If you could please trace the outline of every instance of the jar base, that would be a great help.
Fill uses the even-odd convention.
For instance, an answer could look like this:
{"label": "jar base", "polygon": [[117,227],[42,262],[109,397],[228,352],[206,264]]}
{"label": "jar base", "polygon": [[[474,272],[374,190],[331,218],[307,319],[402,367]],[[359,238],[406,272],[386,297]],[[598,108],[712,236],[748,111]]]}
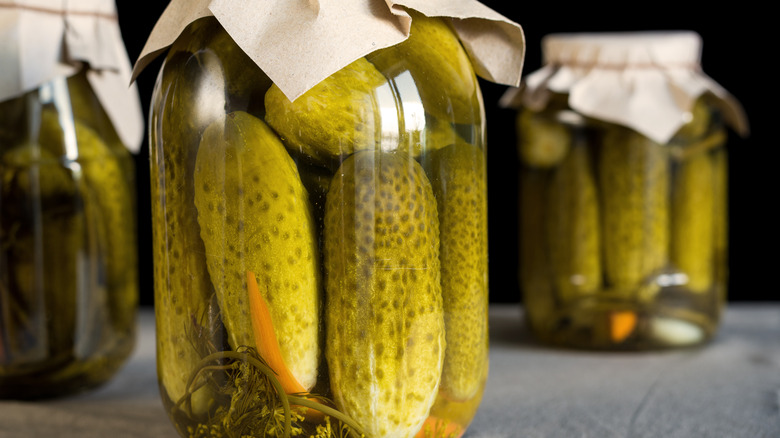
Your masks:
{"label": "jar base", "polygon": [[104,351],[93,354],[86,360],[74,357],[72,352],[60,360],[50,358],[44,362],[33,364],[23,364],[7,369],[0,368],[0,399],[31,400],[51,398],[72,395],[90,390],[100,386],[114,376],[133,351],[135,341],[133,335],[127,335],[119,339]]}
{"label": "jar base", "polygon": [[537,318],[528,324],[535,337],[543,343],[561,347],[602,350],[658,350],[662,349],[699,346],[710,340],[716,331],[720,314],[720,306],[711,298],[716,294],[695,292],[679,287],[662,288],[651,302],[643,302],[633,299],[622,299],[603,292],[570,301],[551,310],[546,318]]}

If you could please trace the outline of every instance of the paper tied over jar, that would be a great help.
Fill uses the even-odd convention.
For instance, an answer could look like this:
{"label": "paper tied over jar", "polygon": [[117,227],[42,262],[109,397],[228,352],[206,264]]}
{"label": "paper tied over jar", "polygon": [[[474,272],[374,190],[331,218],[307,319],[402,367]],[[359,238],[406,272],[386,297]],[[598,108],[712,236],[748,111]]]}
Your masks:
{"label": "paper tied over jar", "polygon": [[213,15],[237,44],[268,76],[290,100],[294,100],[319,82],[354,61],[374,51],[400,43],[408,37],[412,18],[403,8],[410,8],[428,16],[449,17],[453,28],[468,54],[477,74],[490,81],[515,86],[519,85],[524,55],[525,41],[521,26],[474,0],[235,0],[172,0],[156,24],[134,68],[134,78],[160,53],[170,46],[188,25],[199,18]]}
{"label": "paper tied over jar", "polygon": [[3,71],[0,75],[0,101],[11,99],[33,90],[56,78],[75,75],[88,63],[87,78],[123,143],[133,152],[138,152],[143,139],[144,123],[138,91],[135,85],[130,86],[131,65],[122,39],[116,13],[116,6],[113,0],[0,0],[0,63]]}
{"label": "paper tied over jar", "polygon": [[542,40],[544,63],[542,68],[526,76],[521,87],[508,89],[498,104],[503,107],[525,106],[533,110],[544,110],[552,93],[568,94],[568,105],[580,114],[596,119],[629,127],[659,143],[667,143],[691,115],[690,113],[697,98],[707,93],[715,97],[714,103],[723,114],[725,121],[743,137],[749,132],[747,119],[739,102],[727,91],[701,70],[701,38],[697,33],[689,31],[665,32],[550,34]]}

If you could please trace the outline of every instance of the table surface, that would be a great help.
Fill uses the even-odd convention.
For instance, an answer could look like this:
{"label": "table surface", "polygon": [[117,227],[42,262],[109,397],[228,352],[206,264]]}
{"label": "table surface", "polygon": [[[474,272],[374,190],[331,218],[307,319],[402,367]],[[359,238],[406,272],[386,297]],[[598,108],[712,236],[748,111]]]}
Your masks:
{"label": "table surface", "polygon": [[[498,304],[490,306],[491,368],[483,402],[464,438],[545,437],[664,437],[780,438],[780,303],[735,303],[728,306],[719,333],[711,343],[698,349],[643,353],[603,353],[552,349],[534,343],[525,329],[520,305]],[[154,345],[154,323],[152,309],[142,309],[139,315],[139,337],[132,357],[112,380],[96,390],[68,398],[39,402],[0,401],[0,437],[105,437],[116,438],[177,437],[176,433],[163,410],[157,387]]]}

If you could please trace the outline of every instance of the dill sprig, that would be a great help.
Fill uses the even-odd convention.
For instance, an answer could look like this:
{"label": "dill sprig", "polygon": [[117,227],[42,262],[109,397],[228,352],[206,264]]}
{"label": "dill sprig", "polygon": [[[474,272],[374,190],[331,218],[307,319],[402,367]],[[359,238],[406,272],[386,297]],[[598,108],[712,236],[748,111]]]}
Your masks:
{"label": "dill sprig", "polygon": [[[188,381],[186,393],[172,407],[173,416],[188,418],[190,425],[186,428],[185,435],[191,438],[242,438],[252,436],[260,432],[265,436],[284,438],[300,437],[323,438],[360,438],[365,436],[358,424],[343,413],[329,406],[330,402],[322,396],[307,394],[287,395],[273,370],[267,365],[254,348],[241,346],[237,351],[221,351],[208,354],[196,366]],[[213,393],[229,396],[229,402],[216,407],[208,418],[199,420],[194,418],[189,407],[194,392],[208,389]],[[305,412],[310,409],[321,412],[324,416],[322,424],[314,425],[306,424]],[[338,422],[337,428],[332,425],[333,418]]]}

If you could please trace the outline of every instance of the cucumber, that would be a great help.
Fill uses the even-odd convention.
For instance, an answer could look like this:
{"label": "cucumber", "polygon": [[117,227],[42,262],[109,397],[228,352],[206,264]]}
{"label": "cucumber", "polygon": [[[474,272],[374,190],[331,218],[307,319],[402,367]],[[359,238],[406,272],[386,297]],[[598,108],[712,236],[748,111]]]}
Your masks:
{"label": "cucumber", "polygon": [[421,428],[435,399],[439,387],[445,350],[445,338],[439,253],[439,223],[432,188],[420,165],[406,154],[362,151],[347,158],[336,173],[326,200],[325,233],[326,299],[326,353],[333,395],[338,408],[359,423],[370,437],[411,437]]}

